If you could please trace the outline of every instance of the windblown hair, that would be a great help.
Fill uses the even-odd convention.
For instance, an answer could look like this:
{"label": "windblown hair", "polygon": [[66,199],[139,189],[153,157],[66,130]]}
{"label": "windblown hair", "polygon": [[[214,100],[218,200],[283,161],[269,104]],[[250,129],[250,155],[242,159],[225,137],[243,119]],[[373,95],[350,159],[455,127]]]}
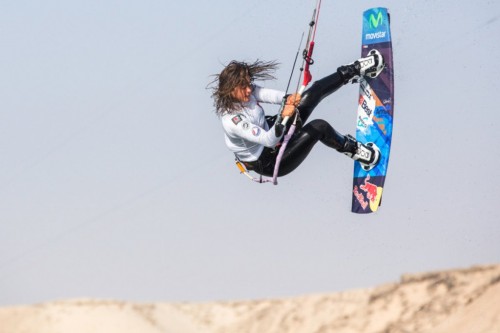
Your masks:
{"label": "windblown hair", "polygon": [[242,103],[236,100],[231,94],[236,87],[243,86],[252,85],[254,80],[265,80],[276,79],[272,74],[278,67],[278,63],[274,61],[266,62],[258,60],[252,63],[239,62],[233,60],[224,68],[220,74],[212,75],[216,78],[208,84],[212,92],[212,98],[214,99],[215,113],[220,116],[226,113],[233,113],[239,110],[243,107]]}

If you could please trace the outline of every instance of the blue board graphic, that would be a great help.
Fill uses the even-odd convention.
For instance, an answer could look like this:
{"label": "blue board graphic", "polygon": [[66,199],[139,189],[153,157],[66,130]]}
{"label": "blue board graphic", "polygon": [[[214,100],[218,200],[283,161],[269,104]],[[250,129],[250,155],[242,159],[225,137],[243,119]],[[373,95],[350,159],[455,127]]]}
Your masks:
{"label": "blue board graphic", "polygon": [[377,211],[380,205],[388,166],[392,136],[394,109],[394,77],[392,43],[390,27],[390,18],[387,8],[372,8],[363,12],[362,57],[366,57],[370,50],[375,49],[381,53],[385,62],[385,67],[378,77],[374,79],[363,77],[360,81],[360,85],[356,125],[356,139],[362,143],[374,142],[381,152],[381,158],[376,167],[369,171],[365,171],[358,162],[355,162],[354,171],[352,197],[352,213],[371,213]]}

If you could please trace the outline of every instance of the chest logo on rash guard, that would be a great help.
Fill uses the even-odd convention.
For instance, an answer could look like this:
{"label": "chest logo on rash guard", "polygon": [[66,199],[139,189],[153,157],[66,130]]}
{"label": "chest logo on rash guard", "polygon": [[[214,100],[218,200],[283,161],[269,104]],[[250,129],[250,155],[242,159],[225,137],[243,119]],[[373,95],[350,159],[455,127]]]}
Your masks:
{"label": "chest logo on rash guard", "polygon": [[232,118],[232,122],[236,125],[237,125],[243,120],[241,115],[237,115]]}
{"label": "chest logo on rash guard", "polygon": [[258,127],[253,127],[252,129],[252,133],[254,136],[258,136],[260,133],[261,129]]}

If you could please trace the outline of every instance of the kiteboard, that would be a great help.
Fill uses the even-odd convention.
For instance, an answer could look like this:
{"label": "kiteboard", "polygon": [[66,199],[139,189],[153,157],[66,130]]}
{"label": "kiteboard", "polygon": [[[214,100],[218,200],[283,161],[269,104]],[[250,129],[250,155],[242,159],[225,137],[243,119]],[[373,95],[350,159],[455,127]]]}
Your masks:
{"label": "kiteboard", "polygon": [[394,109],[394,85],[392,45],[390,26],[390,17],[387,8],[370,8],[363,13],[362,51],[361,57],[366,57],[370,50],[375,49],[381,53],[385,62],[385,67],[377,78],[361,77],[359,91],[359,103],[357,111],[356,128],[356,139],[362,143],[373,142],[380,149],[381,155],[379,163],[372,169],[367,171],[362,168],[359,162],[355,161],[352,196],[352,212],[363,214],[375,212],[380,207],[388,166],[392,136]]}

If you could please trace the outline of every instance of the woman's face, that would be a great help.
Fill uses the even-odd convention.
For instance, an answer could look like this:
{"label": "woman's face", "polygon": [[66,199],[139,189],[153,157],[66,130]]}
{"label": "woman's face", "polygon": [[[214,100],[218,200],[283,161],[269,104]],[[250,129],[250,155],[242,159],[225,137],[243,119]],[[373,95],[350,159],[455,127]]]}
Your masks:
{"label": "woman's face", "polygon": [[[231,93],[232,97],[238,101],[244,103],[249,101],[252,90],[250,83],[246,83],[239,86],[235,87]],[[250,80],[247,81],[250,82]]]}

